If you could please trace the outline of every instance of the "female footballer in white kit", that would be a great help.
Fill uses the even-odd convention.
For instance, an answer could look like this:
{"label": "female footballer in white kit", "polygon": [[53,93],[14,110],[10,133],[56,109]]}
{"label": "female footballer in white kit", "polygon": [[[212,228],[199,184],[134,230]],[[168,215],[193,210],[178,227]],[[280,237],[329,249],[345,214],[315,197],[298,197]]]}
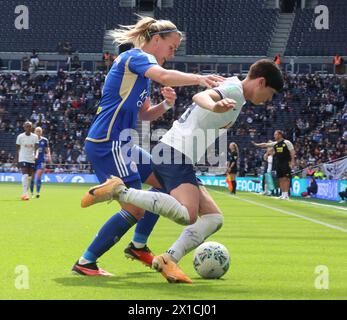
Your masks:
{"label": "female footballer in white kit", "polygon": [[19,135],[16,140],[16,153],[15,164],[18,165],[21,170],[22,174],[22,186],[23,190],[22,194],[21,199],[25,201],[29,200],[28,191],[27,193],[32,177],[32,175],[35,169],[35,155],[38,148],[38,144],[39,140],[36,134],[32,133],[32,122],[26,121],[23,126],[25,132]]}
{"label": "female footballer in white kit", "polygon": [[[186,254],[198,246],[207,238],[221,228],[223,220],[220,210],[205,188],[199,186],[199,182],[195,175],[193,166],[205,153],[207,148],[214,143],[217,138],[223,134],[226,130],[218,130],[231,127],[237,119],[243,105],[248,101],[258,105],[272,99],[273,95],[283,88],[283,77],[280,70],[271,60],[260,60],[252,65],[247,78],[241,81],[236,77],[228,78],[221,86],[198,93],[193,98],[194,103],[182,116],[164,136],[158,145],[152,150],[153,170],[155,176],[168,194],[151,192],[127,188],[120,178],[109,179],[104,185],[91,188],[82,200],[82,208],[93,204],[114,199],[121,202],[129,203],[152,212],[166,217],[182,225],[188,225],[173,246],[165,254],[155,257],[152,264],[153,268],[161,272],[169,281],[191,283],[191,281],[175,264]],[[193,141],[196,136],[202,136],[206,138],[206,144],[202,147]],[[211,136],[211,130],[216,133]],[[168,155],[171,161],[167,162]]]}

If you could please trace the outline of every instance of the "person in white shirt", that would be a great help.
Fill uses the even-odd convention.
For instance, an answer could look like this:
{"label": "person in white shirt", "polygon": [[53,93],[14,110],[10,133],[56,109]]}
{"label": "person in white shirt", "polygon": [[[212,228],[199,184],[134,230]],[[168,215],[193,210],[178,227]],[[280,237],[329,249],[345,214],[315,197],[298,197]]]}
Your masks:
{"label": "person in white shirt", "polygon": [[19,135],[18,136],[16,142],[16,151],[15,164],[21,170],[22,174],[22,184],[23,190],[21,198],[23,200],[29,200],[28,191],[28,187],[30,184],[35,167],[35,155],[38,148],[38,144],[39,140],[37,135],[32,132],[33,126],[30,121],[25,122],[23,127],[25,132]]}
{"label": "person in white shirt", "polygon": [[[274,188],[274,183],[272,175],[273,167],[273,158],[274,150],[272,147],[268,147],[266,152],[264,155],[264,161],[266,161],[266,166],[263,178],[263,186],[264,190],[263,195],[270,196],[275,187]],[[272,143],[271,139],[268,143]]]}
{"label": "person in white shirt", "polygon": [[[152,151],[153,171],[166,193],[144,191],[126,187],[121,179],[116,177],[110,179],[102,185],[91,188],[82,199],[81,206],[86,207],[99,202],[109,201],[114,199],[123,203],[129,203],[141,208],[166,217],[182,225],[187,225],[180,237],[168,251],[168,253],[158,256],[153,259],[152,267],[163,274],[169,281],[191,283],[191,281],[178,267],[174,269],[169,261],[177,263],[182,257],[202,243],[211,235],[220,229],[223,223],[223,217],[220,210],[205,188],[201,186],[195,175],[193,164],[197,163],[204,155],[206,151],[223,133],[235,123],[242,108],[246,101],[250,101],[256,105],[262,104],[272,99],[274,94],[283,88],[283,77],[281,71],[272,61],[264,59],[258,61],[251,66],[248,76],[242,82],[236,77],[229,78],[218,87],[198,93],[193,98],[194,102],[181,117],[163,137],[161,141]],[[200,140],[196,142],[196,137],[204,137],[205,141]]]}

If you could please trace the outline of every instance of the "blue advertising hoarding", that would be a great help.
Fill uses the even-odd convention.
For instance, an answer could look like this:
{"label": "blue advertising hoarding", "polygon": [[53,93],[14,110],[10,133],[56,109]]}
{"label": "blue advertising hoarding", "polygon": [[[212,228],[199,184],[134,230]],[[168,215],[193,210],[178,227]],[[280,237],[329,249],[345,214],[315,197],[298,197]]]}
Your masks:
{"label": "blue advertising hoarding", "polygon": [[291,193],[291,196],[300,197],[302,193],[307,191],[307,188],[309,184],[309,179],[292,179]]}
{"label": "blue advertising hoarding", "polygon": [[[78,183],[82,184],[84,183],[99,184],[98,180],[94,174],[56,174],[53,173],[49,174],[44,174],[42,177],[42,182],[47,183]],[[0,182],[21,182],[21,180],[22,174],[18,173],[0,173]]]}
{"label": "blue advertising hoarding", "polygon": [[[347,185],[347,180],[337,181],[339,180],[316,180],[318,185],[318,193],[313,198],[335,201],[340,201],[339,192],[346,191]],[[52,173],[42,175],[42,181],[45,183],[57,183],[98,184],[99,182],[94,174],[64,174]],[[262,178],[248,177],[237,177],[237,190],[242,191],[259,193],[263,191],[262,186]],[[310,182],[310,179],[293,179],[292,181],[291,196],[300,197],[302,193],[307,191],[307,188]],[[204,185],[213,186],[227,187],[226,179],[225,176],[198,176]],[[20,183],[22,176],[20,173],[0,173],[0,182],[15,182]]]}
{"label": "blue advertising hoarding", "polygon": [[[242,177],[237,177],[236,181],[237,183],[237,190],[242,191],[252,192],[256,192],[257,193],[262,192],[262,178]],[[227,187],[226,178],[225,176],[198,176],[198,177],[202,182],[205,185],[212,186],[216,186]]]}

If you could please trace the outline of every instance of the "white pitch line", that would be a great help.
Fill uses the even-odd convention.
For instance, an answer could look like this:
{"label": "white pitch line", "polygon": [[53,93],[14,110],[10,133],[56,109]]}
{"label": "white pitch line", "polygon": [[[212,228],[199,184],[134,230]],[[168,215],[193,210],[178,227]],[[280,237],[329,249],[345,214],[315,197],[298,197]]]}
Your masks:
{"label": "white pitch line", "polygon": [[[327,207],[337,210],[343,211],[347,211],[347,208],[342,207],[338,206],[331,205],[327,204],[317,203],[309,201],[304,201],[295,199],[295,201],[305,204],[306,203],[317,206]],[[343,214],[347,214],[347,213],[343,213]]]}
{"label": "white pitch line", "polygon": [[[299,214],[292,212],[273,207],[260,203],[250,200],[241,198],[237,196],[232,196],[239,200],[250,203],[256,205],[264,207],[268,209],[276,211],[290,216],[294,216],[314,223],[322,225],[329,228],[341,231],[347,233],[347,229],[337,226],[318,220]],[[226,195],[225,193],[219,191],[213,190],[214,192]]]}

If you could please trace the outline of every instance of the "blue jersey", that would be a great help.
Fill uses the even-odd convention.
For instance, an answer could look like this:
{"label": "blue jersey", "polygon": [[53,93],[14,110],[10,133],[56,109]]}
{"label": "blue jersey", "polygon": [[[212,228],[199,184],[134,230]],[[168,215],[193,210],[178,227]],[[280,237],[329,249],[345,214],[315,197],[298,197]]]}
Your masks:
{"label": "blue jersey", "polygon": [[46,148],[50,147],[49,146],[49,143],[47,138],[43,137],[42,136],[38,143],[38,156],[37,161],[38,163],[46,161],[45,160],[45,154]]}
{"label": "blue jersey", "polygon": [[106,78],[99,106],[94,120],[89,131],[87,141],[102,143],[100,142],[114,141],[118,140],[121,132],[126,129],[135,129],[139,111],[150,94],[150,80],[144,76],[147,70],[157,64],[155,57],[146,53],[139,49],[132,49],[121,54],[115,61]]}

